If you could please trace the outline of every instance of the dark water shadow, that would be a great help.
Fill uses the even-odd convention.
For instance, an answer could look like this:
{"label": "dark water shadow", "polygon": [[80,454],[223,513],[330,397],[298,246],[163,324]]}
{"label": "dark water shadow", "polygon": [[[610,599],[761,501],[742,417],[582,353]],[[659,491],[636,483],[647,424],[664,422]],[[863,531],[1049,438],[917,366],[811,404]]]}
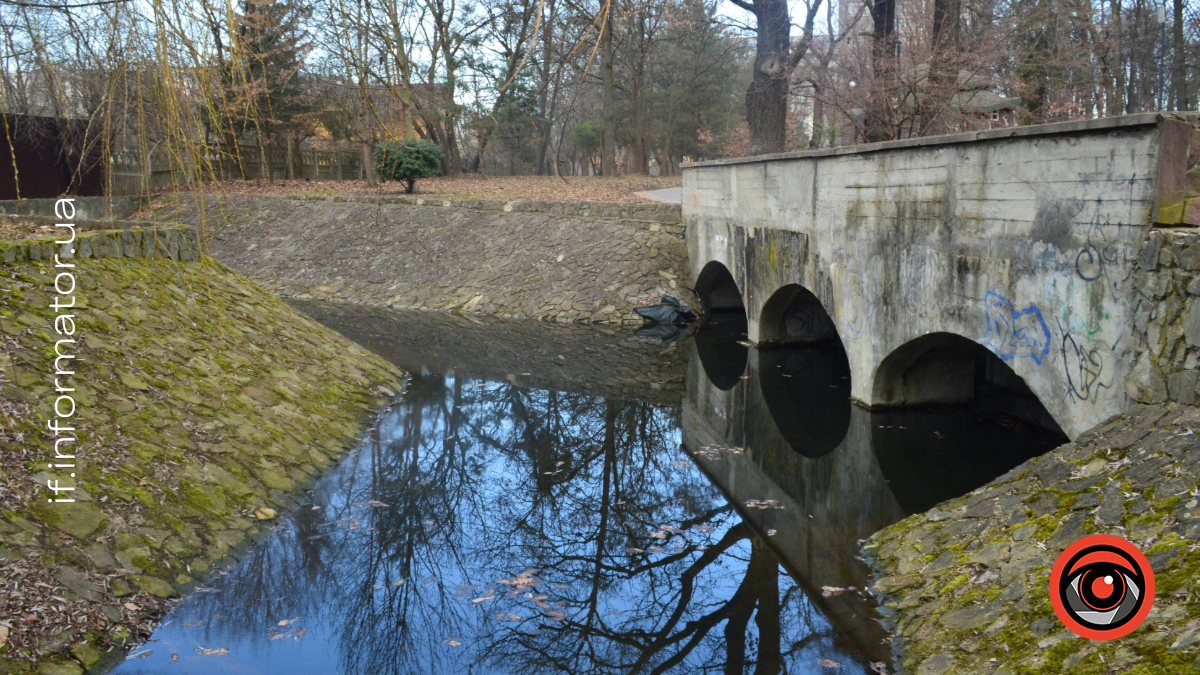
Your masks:
{"label": "dark water shadow", "polygon": [[763,399],[780,433],[791,448],[803,456],[814,459],[834,451],[846,437],[851,420],[850,373],[848,360],[840,343],[804,348],[777,348],[759,351],[759,383]]}
{"label": "dark water shadow", "polygon": [[744,312],[736,311],[717,311],[706,316],[703,323],[696,331],[694,336],[696,349],[707,377],[717,389],[728,390],[735,386],[746,371],[749,349],[744,343],[747,338],[747,322]]}

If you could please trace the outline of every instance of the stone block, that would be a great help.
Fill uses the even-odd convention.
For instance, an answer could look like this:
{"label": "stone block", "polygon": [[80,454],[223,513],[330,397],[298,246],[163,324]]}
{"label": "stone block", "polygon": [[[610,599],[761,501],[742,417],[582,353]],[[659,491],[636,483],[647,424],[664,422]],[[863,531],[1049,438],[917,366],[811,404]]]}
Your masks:
{"label": "stone block", "polygon": [[1158,264],[1163,237],[1161,230],[1153,230],[1149,235],[1138,258],[1138,263],[1140,268],[1145,271],[1152,271]]}
{"label": "stone block", "polygon": [[1193,370],[1186,370],[1172,374],[1167,377],[1167,384],[1170,401],[1188,404],[1194,404],[1196,399],[1196,391],[1197,383],[1200,378],[1200,372]]}

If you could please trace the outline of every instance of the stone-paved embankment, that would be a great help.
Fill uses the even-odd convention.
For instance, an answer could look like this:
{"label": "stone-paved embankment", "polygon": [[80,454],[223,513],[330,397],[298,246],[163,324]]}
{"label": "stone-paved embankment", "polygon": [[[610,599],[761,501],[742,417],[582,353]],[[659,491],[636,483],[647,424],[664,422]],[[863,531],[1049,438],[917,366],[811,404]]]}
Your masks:
{"label": "stone-paved embankment", "polygon": [[198,195],[181,195],[178,204],[160,209],[160,216],[208,225],[212,255],[280,296],[355,303],[396,308],[447,311],[512,318],[535,318],[569,322],[618,322],[639,320],[632,308],[669,293],[695,304],[687,288],[687,255],[683,241],[679,205],[423,199],[410,197],[209,197],[202,209],[192,202]]}
{"label": "stone-paved embankment", "polygon": [[[78,357],[61,384],[75,388],[78,467],[47,471],[52,449],[45,422],[55,417],[55,351],[53,242],[46,239],[0,243],[0,480],[0,672],[57,675],[103,672],[146,636],[173,596],[186,592],[245,547],[360,434],[368,417],[400,389],[401,371],[324,327],[209,258],[200,258],[194,229],[146,228],[137,230],[80,233],[75,246],[77,343],[59,346]],[[77,503],[47,503],[47,480],[76,488]]]}
{"label": "stone-paved embankment", "polygon": [[[870,538],[863,551],[877,575],[873,590],[884,601],[885,625],[893,632],[893,647],[904,672],[928,675],[955,673],[1008,675],[1022,673],[1200,673],[1200,532],[1200,408],[1170,404],[1154,406],[1138,405],[1054,451],[1024,463],[981,489],[884,529]],[[1049,573],[1057,556],[1073,541],[1098,532],[1129,538],[1146,553],[1157,578],[1153,611],[1141,627],[1124,638],[1108,642],[1085,641],[1066,630],[1053,613],[1048,594]]]}

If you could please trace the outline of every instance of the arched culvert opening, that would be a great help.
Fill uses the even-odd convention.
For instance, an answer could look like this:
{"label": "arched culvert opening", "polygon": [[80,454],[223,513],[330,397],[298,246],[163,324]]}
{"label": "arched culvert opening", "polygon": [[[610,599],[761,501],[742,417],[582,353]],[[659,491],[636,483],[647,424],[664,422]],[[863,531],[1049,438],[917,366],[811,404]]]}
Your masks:
{"label": "arched culvert opening", "polygon": [[725,265],[716,261],[710,261],[701,271],[696,281],[695,292],[701,303],[706,314],[729,312],[740,312],[744,321],[745,315],[745,308],[741,292],[733,276]]}
{"label": "arched culvert opening", "polygon": [[945,405],[967,405],[988,411],[1007,414],[1065,437],[1060,427],[1022,378],[990,350],[964,337],[948,333],[932,333],[912,340],[889,354],[877,368],[873,383],[873,407],[892,407],[936,404]]}
{"label": "arched culvert opening", "polygon": [[760,316],[759,332],[760,338],[759,370],[760,390],[775,424],[794,451],[810,458],[819,457],[832,451],[840,445],[848,431],[851,417],[850,372],[847,356],[832,320],[817,297],[802,285],[790,284],[775,291],[763,306]]}
{"label": "arched culvert opening", "polygon": [[759,355],[759,383],[761,393],[776,427],[793,450],[806,457],[815,459],[831,452],[839,446],[847,435],[851,421],[850,372],[847,356],[840,342],[804,347],[785,347],[762,350]]}
{"label": "arched culvert opening", "polygon": [[741,379],[748,363],[747,332],[747,318],[741,293],[731,273],[721,262],[711,261],[702,270],[697,280],[695,292],[702,304],[705,314],[704,321],[695,333],[697,351],[707,377],[713,385],[722,390],[732,389]]}
{"label": "arched culvert opening", "polygon": [[912,340],[893,352],[878,366],[872,386],[874,401],[870,420],[872,447],[879,466],[900,506],[908,513],[922,512],[938,503],[970,492],[1025,461],[1040,455],[1069,440],[1046,409],[1020,376],[988,349],[962,336],[937,332]]}
{"label": "arched culvert opening", "polygon": [[812,292],[800,285],[792,284],[778,289],[765,303],[761,312],[759,326],[759,345],[817,345],[840,342],[834,322],[820,301]]}

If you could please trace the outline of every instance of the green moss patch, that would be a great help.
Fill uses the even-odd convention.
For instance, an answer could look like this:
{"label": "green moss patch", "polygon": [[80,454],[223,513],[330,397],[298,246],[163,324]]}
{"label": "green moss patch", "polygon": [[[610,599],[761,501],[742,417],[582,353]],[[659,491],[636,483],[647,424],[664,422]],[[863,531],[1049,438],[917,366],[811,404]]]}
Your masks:
{"label": "green moss patch", "polygon": [[[52,415],[54,338],[50,261],[38,260],[0,264],[0,485],[0,551],[8,558],[0,569],[0,583],[31,589],[19,599],[0,595],[0,611],[12,625],[7,643],[0,647],[0,672],[37,672],[40,667],[92,668],[109,657],[111,646],[127,647],[146,636],[169,602],[269,525],[254,514],[289,509],[295,494],[357,437],[367,421],[399,389],[403,374],[390,364],[319,325],[214,261],[179,262],[166,258],[133,257],[77,260],[75,375],[78,435],[77,504],[49,504],[44,486],[47,476],[72,485],[66,470],[46,467],[53,450],[44,425]],[[40,602],[40,594],[65,600]]]}
{"label": "green moss patch", "polygon": [[[969,495],[914,516],[872,535],[862,550],[877,575],[873,590],[892,610],[883,622],[895,635],[898,660],[907,672],[948,672],[1047,675],[1054,673],[1200,673],[1200,546],[1200,438],[1191,430],[1200,428],[1200,408],[1172,405],[1138,406],[1086,433],[1073,443],[1030,461]],[[1091,533],[1107,533],[1131,540],[1146,554],[1155,572],[1156,591],[1152,613],[1136,631],[1121,639],[1102,643],[1076,638],[1055,617],[1049,599],[1049,573],[1056,558],[1071,543]],[[1023,507],[989,510],[977,505],[994,500]],[[952,563],[926,566],[920,563],[933,554]]]}

